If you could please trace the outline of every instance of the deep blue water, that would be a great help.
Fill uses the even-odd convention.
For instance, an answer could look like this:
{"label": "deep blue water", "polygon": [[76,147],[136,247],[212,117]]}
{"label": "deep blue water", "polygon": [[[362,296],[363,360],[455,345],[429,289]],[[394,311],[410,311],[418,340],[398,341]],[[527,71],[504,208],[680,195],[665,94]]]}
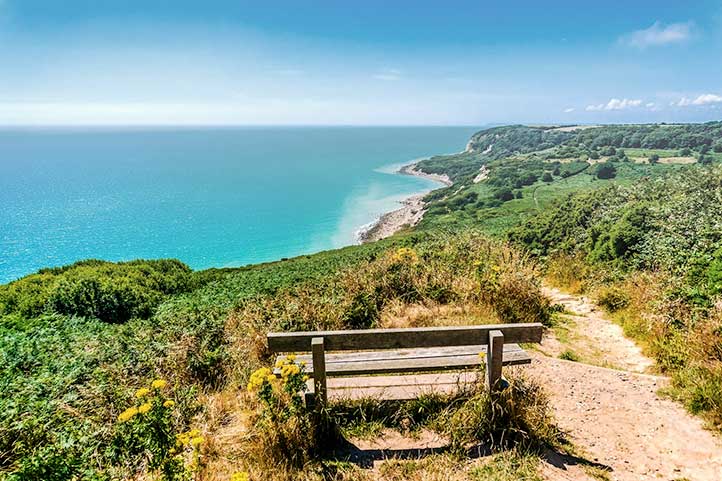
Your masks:
{"label": "deep blue water", "polygon": [[46,267],[63,265],[89,257],[116,261],[140,258],[178,258],[194,268],[237,266],[319,251],[354,243],[357,229],[396,207],[397,200],[437,186],[428,180],[395,174],[393,167],[426,156],[462,150],[475,127],[266,128],[209,129],[28,129],[0,130],[0,284]]}

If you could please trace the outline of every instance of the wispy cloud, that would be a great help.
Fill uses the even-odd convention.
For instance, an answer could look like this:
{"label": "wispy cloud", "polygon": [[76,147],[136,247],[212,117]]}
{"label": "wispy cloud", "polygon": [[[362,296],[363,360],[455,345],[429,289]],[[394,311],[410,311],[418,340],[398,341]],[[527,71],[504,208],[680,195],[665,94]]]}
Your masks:
{"label": "wispy cloud", "polygon": [[664,25],[658,21],[647,28],[632,32],[619,38],[620,43],[643,50],[649,47],[653,47],[686,42],[692,37],[694,26],[694,22],[683,22]]}
{"label": "wispy cloud", "polygon": [[401,79],[401,71],[397,69],[385,69],[373,75],[374,79],[385,81],[395,81]]}
{"label": "wispy cloud", "polygon": [[628,98],[621,99],[613,98],[605,104],[588,105],[585,110],[588,111],[603,111],[624,110],[635,107],[639,107],[642,103],[642,100],[638,99],[626,99]]}
{"label": "wispy cloud", "polygon": [[567,108],[562,112],[566,113],[570,113],[575,111],[575,108],[571,107],[569,108]]}
{"label": "wispy cloud", "polygon": [[699,106],[722,103],[722,96],[714,94],[709,93],[703,94],[693,99],[692,98],[682,97],[679,101],[670,103],[670,105],[680,107],[695,106]]}

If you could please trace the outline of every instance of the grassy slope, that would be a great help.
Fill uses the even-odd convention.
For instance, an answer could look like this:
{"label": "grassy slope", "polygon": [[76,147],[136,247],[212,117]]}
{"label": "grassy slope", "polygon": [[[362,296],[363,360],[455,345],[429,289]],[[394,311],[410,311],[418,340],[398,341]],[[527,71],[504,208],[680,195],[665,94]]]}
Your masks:
{"label": "grassy slope", "polygon": [[[239,269],[208,270],[194,274],[199,289],[165,298],[151,319],[134,319],[124,324],[107,324],[94,320],[48,313],[30,319],[15,313],[7,313],[0,322],[0,339],[3,369],[0,373],[4,396],[0,397],[0,474],[24,469],[24,479],[53,479],[49,473],[92,473],[88,465],[107,466],[108,459],[100,447],[112,442],[113,428],[107,423],[132,396],[132,388],[160,375],[173,380],[179,405],[178,425],[186,426],[193,422],[195,411],[192,399],[197,391],[219,389],[226,381],[228,363],[240,362],[223,347],[238,340],[228,336],[227,323],[244,305],[257,299],[278,299],[270,304],[253,304],[272,311],[288,304],[285,291],[300,285],[320,285],[339,272],[384,258],[387,249],[426,242],[423,231],[454,230],[472,226],[494,236],[502,236],[511,228],[532,217],[571,193],[596,189],[612,183],[630,185],[642,178],[677,171],[680,165],[619,163],[615,180],[597,180],[589,169],[565,178],[554,174],[552,182],[535,181],[529,185],[513,186],[515,179],[526,172],[538,175],[572,159],[583,160],[586,152],[563,144],[575,136],[551,134],[526,128],[505,128],[475,135],[476,151],[458,156],[437,157],[421,164],[424,170],[450,174],[457,184],[431,195],[431,209],[419,229],[423,233],[396,237],[391,240]],[[519,199],[498,203],[495,195],[505,186],[522,195]],[[471,182],[481,165],[490,165],[491,179],[475,184]],[[651,155],[652,150],[627,149],[629,156]],[[474,201],[453,205],[453,200],[475,193]],[[677,149],[654,150],[661,157],[671,156]],[[483,154],[493,142],[502,151]],[[715,160],[722,160],[722,153],[709,153]],[[495,135],[509,133],[502,143]],[[243,383],[244,372],[236,381]]]}

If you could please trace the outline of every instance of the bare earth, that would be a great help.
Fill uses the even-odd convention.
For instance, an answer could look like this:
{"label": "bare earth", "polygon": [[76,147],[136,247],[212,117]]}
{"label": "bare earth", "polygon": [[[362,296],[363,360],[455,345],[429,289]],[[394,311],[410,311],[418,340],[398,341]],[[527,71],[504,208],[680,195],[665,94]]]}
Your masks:
{"label": "bare earth", "polygon": [[591,364],[636,372],[649,372],[654,364],[652,360],[643,355],[641,350],[635,343],[624,336],[622,328],[618,325],[609,321],[601,310],[589,299],[584,296],[568,295],[555,288],[544,288],[544,294],[556,303],[564,306],[570,327],[566,342],[562,343],[558,340],[553,331],[548,331],[542,344],[540,351],[549,356],[558,357],[561,352],[569,348],[579,355],[582,361]]}
{"label": "bare earth", "polygon": [[[657,479],[673,480],[680,479],[717,481],[722,479],[722,441],[704,428],[701,421],[687,413],[681,405],[657,395],[658,390],[668,383],[668,378],[640,373],[651,368],[654,363],[643,355],[637,346],[623,335],[621,328],[607,319],[590,300],[582,296],[567,295],[555,289],[546,289],[547,295],[577,315],[572,316],[576,324],[573,330],[576,335],[570,342],[575,348],[586,343],[595,343],[607,363],[626,370],[617,370],[557,359],[537,354],[528,372],[546,384],[559,426],[569,433],[570,439],[585,453],[585,457],[610,468],[609,477],[618,481]],[[546,468],[545,473],[549,479],[571,479],[554,469]],[[542,350],[548,349],[560,341],[550,337],[543,341]]]}

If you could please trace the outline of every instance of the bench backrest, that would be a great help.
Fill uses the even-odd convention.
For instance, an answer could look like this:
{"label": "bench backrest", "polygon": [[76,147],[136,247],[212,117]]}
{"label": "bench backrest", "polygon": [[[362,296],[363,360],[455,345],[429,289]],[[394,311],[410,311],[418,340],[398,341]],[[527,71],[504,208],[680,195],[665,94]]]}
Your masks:
{"label": "bench backrest", "polygon": [[508,324],[417,328],[372,329],[364,330],[285,332],[271,333],[267,335],[268,347],[273,352],[306,352],[312,350],[311,343],[313,338],[323,338],[325,351],[396,349],[426,347],[488,345],[490,331],[502,331],[504,343],[541,343],[543,327],[541,323]]}

